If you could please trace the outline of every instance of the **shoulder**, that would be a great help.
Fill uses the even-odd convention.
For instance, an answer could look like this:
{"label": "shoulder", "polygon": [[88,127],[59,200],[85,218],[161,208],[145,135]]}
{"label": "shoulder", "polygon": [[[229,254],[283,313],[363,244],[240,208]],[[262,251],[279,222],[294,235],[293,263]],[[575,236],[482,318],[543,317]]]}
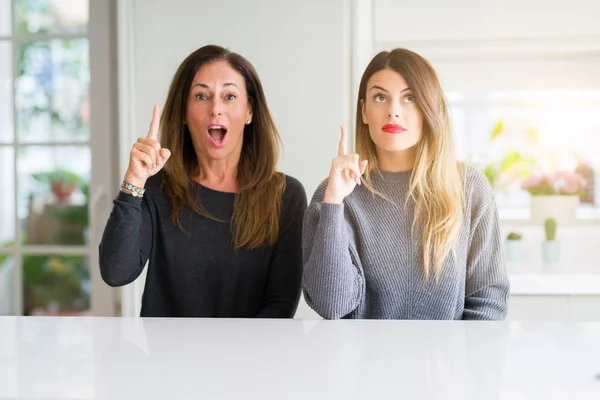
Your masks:
{"label": "shoulder", "polygon": [[483,172],[471,166],[462,165],[462,172],[466,192],[469,197],[480,198],[484,199],[487,198],[493,198],[494,195],[493,190],[487,178]]}
{"label": "shoulder", "polygon": [[307,197],[305,189],[303,185],[299,180],[294,177],[287,175],[282,174],[285,179],[285,188],[283,192],[282,199],[282,204],[285,210],[293,212],[299,211],[304,212],[307,206]]}
{"label": "shoulder", "polygon": [[305,189],[301,182],[296,178],[289,175],[284,175],[285,179],[285,184],[284,197],[301,197],[306,198],[306,194]]}
{"label": "shoulder", "polygon": [[465,205],[471,209],[471,213],[478,214],[490,209],[491,206],[495,206],[494,191],[487,178],[483,173],[483,172],[471,166],[462,165],[462,170],[465,192]]}

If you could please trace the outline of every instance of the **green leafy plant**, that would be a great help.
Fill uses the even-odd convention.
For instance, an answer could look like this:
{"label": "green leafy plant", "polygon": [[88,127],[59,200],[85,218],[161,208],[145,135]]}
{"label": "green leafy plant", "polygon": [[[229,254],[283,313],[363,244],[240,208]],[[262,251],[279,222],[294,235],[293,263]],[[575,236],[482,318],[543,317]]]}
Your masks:
{"label": "green leafy plant", "polygon": [[553,241],[556,239],[556,235],[557,225],[556,220],[552,218],[549,218],[544,221],[544,226],[546,241]]}
{"label": "green leafy plant", "polygon": [[517,241],[522,239],[522,235],[516,232],[511,232],[507,235],[506,239],[509,241]]}
{"label": "green leafy plant", "polygon": [[[84,256],[76,255],[32,255],[26,254],[22,256],[23,274],[23,302],[25,314],[30,314],[37,309],[53,308],[62,311],[82,311],[89,308],[89,294],[90,280],[87,260]],[[72,245],[80,245],[85,244],[84,230],[88,225],[89,183],[74,172],[63,169],[58,169],[53,171],[37,173],[32,176],[52,191],[52,185],[72,185],[80,190],[85,197],[85,202],[81,205],[70,205],[52,213],[52,217],[57,219],[62,224],[70,225],[80,228],[61,233],[61,237],[55,239],[57,243]],[[5,263],[10,261],[11,253],[0,254],[0,268]],[[14,241],[5,242],[1,247],[8,248],[14,246]],[[27,245],[27,235],[22,235],[21,244]]]}
{"label": "green leafy plant", "polygon": [[[81,205],[74,205],[54,212],[53,216],[65,224],[69,224],[84,229],[88,226],[89,222],[88,206],[89,204],[89,183],[81,177],[73,172],[63,169],[58,169],[53,171],[37,173],[33,174],[34,179],[43,184],[48,186],[51,191],[60,199],[64,199],[70,196],[77,187],[85,197],[85,202]],[[75,234],[70,237],[66,237],[56,238],[63,244],[84,244],[84,238],[80,235]]]}
{"label": "green leafy plant", "polygon": [[89,272],[85,258],[81,256],[72,255],[68,256],[49,256],[27,255],[23,257],[24,310],[27,316],[38,308],[45,308],[51,305],[62,311],[77,311],[89,309]]}
{"label": "green leafy plant", "polygon": [[70,171],[63,169],[57,169],[57,170],[46,172],[41,172],[32,174],[33,178],[39,182],[48,185],[51,191],[60,199],[64,199],[69,197],[77,187],[81,187],[85,184],[84,180],[78,175]]}
{"label": "green leafy plant", "polygon": [[[31,315],[35,309],[44,309],[52,304],[59,310],[72,312],[89,309],[90,305],[89,298],[90,284],[89,269],[84,256],[74,255],[63,256],[55,255],[48,256],[44,255],[22,255],[23,281],[24,309],[25,315]],[[10,254],[0,254],[0,268],[9,260]],[[6,242],[3,247],[11,247],[14,242]]]}

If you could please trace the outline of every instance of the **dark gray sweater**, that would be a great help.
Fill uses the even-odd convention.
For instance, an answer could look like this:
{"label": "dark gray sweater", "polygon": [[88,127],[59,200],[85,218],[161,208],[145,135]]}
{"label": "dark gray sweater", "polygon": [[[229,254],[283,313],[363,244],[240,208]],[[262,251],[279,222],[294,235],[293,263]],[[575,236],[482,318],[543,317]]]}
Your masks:
{"label": "dark gray sweater", "polygon": [[303,283],[305,300],[323,318],[440,319],[463,319],[502,320],[506,317],[509,292],[509,283],[502,252],[498,216],[492,190],[485,176],[470,167],[466,174],[466,213],[459,236],[456,262],[451,255],[444,262],[438,284],[433,277],[429,282],[425,282],[421,245],[411,246],[412,206],[404,207],[410,180],[410,172],[374,174],[373,181],[375,187],[395,203],[374,196],[363,186],[357,186],[341,205],[322,202],[328,182],[323,182],[317,190],[305,215],[303,235],[304,247],[304,268]]}
{"label": "dark gray sweater", "polygon": [[[286,176],[286,188],[283,196],[279,239],[274,246],[265,246],[259,249],[233,251],[230,224],[203,218],[184,208],[180,218],[184,232],[171,221],[169,200],[161,186],[162,172],[148,179],[143,199],[120,192],[114,202],[114,206],[105,228],[99,250],[101,274],[106,283],[112,286],[127,285],[139,276],[148,260],[148,270],[140,315],[160,317],[237,317],[290,318],[294,316],[300,296],[302,268],[301,234],[303,214],[307,204],[307,197],[299,180]],[[233,210],[234,194],[212,190],[191,181],[192,191],[199,191],[201,201],[207,211],[223,221],[230,221]]]}

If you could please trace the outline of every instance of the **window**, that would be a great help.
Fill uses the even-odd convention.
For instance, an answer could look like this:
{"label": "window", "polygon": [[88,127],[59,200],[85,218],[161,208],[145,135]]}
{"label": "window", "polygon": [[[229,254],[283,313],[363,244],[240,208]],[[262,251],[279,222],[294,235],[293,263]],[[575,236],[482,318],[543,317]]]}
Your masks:
{"label": "window", "polygon": [[88,261],[88,202],[91,159],[89,117],[89,74],[88,0],[0,0],[0,167],[0,249],[0,293],[13,295],[0,297],[0,314],[80,314],[88,312],[90,305],[90,283]]}
{"label": "window", "polygon": [[577,171],[589,181],[581,198],[581,208],[594,211],[599,203],[600,193],[599,188],[595,183],[600,172],[600,120],[595,116],[600,115],[600,89],[582,90],[463,91],[455,91],[447,93],[452,115],[459,158],[474,165],[485,171],[494,187],[499,209],[526,209],[529,205],[530,194],[521,189],[521,183],[528,176],[559,171]]}

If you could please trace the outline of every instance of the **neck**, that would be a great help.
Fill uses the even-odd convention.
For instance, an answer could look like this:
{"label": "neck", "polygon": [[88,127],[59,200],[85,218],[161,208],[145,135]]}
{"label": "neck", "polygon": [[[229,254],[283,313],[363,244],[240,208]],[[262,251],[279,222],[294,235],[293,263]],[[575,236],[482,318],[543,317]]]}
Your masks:
{"label": "neck", "polygon": [[377,161],[380,170],[386,172],[404,172],[412,170],[414,167],[416,156],[416,149],[413,147],[400,151],[388,151],[377,148]]}
{"label": "neck", "polygon": [[232,161],[227,159],[223,160],[207,160],[203,159],[198,161],[198,172],[191,178],[204,186],[214,190],[226,192],[237,192],[237,169],[239,160]]}

